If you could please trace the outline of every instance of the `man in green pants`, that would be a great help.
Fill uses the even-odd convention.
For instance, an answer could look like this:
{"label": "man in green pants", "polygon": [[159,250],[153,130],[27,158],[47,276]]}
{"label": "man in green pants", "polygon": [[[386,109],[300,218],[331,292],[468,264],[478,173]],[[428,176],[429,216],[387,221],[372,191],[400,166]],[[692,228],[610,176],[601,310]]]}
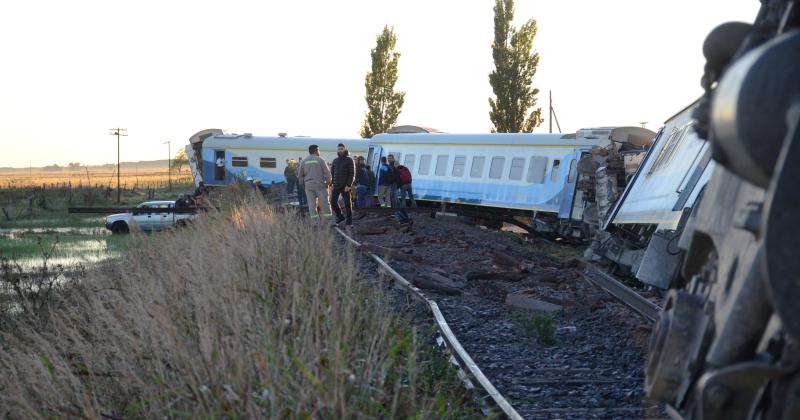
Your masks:
{"label": "man in green pants", "polygon": [[311,220],[318,221],[320,217],[317,210],[318,205],[322,217],[327,221],[331,216],[331,209],[328,197],[328,186],[331,181],[331,173],[327,162],[319,156],[319,149],[318,145],[312,145],[308,147],[309,152],[309,156],[302,160],[298,176],[305,188],[309,210]]}

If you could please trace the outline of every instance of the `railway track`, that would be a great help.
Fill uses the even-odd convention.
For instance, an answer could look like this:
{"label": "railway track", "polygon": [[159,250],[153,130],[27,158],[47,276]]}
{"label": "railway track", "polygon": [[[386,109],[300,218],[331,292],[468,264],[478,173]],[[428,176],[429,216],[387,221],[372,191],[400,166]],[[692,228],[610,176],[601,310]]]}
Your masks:
{"label": "railway track", "polygon": [[[663,417],[663,410],[656,404],[645,401],[643,393],[645,346],[650,333],[653,305],[638,304],[647,322],[641,320],[605,293],[607,280],[594,271],[585,274],[572,262],[556,263],[531,253],[531,247],[499,232],[422,217],[416,218],[414,230],[394,226],[390,216],[371,214],[359,221],[348,241],[366,251],[366,256],[406,290],[423,297],[460,366],[502,416],[513,418],[630,418]],[[475,269],[509,270],[494,264],[493,252],[499,249],[530,268],[523,279],[512,281],[500,279],[463,280]],[[521,302],[544,302],[559,308],[539,319],[552,322],[553,343],[546,343],[539,336],[527,334],[539,313],[515,307],[519,296],[536,298]],[[422,280],[432,272],[450,279],[459,288],[459,295],[421,288],[426,285]],[[625,286],[618,283],[609,287],[609,294],[623,300],[637,300],[624,293]],[[375,226],[392,226],[381,234],[375,234]],[[359,236],[359,225],[371,233]],[[385,260],[379,256],[375,249],[382,249]]]}
{"label": "railway track", "polygon": [[[406,291],[416,298],[424,302],[429,308],[441,335],[441,339],[446,345],[462,370],[467,372],[479,384],[485,395],[489,397],[499,412],[509,419],[523,419],[500,392],[496,389],[461,345],[449,326],[444,316],[435,301],[428,298],[417,288],[393,269],[384,260],[374,253],[367,253],[374,261]],[[349,242],[358,248],[363,247],[360,243],[352,238],[340,229],[334,229]],[[491,414],[487,412],[483,414]]]}

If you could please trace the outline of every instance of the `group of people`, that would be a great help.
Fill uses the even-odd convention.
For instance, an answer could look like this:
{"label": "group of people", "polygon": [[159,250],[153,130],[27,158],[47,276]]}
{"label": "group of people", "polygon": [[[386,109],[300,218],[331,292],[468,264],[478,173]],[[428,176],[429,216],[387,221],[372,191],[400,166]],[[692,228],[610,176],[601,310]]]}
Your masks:
{"label": "group of people", "polygon": [[[375,176],[362,156],[351,158],[345,145],[341,143],[337,147],[337,156],[329,165],[320,155],[318,144],[309,146],[309,156],[292,168],[287,163],[287,169],[284,173],[287,179],[287,189],[297,185],[299,197],[302,189],[306,196],[300,203],[307,202],[310,217],[317,220],[336,217],[330,222],[335,225],[343,222],[348,226],[352,225],[352,195],[355,190],[357,208],[371,207],[371,192],[375,184]],[[411,174],[409,170],[396,162],[393,155],[381,158],[381,165],[377,179],[379,187],[379,200],[382,207],[406,207],[406,196],[410,201],[411,206],[416,206],[411,187]]]}
{"label": "group of people", "polygon": [[410,207],[418,207],[413,196],[411,171],[406,167],[398,163],[392,153],[385,157],[381,157],[381,164],[379,168],[379,184],[378,199],[382,207],[394,207],[399,206],[403,208],[408,207],[410,201]]}
{"label": "group of people", "polygon": [[198,185],[193,194],[191,195],[180,193],[175,203],[175,208],[191,208],[200,207],[203,205],[205,197],[208,195],[208,190],[204,183],[201,180]]}

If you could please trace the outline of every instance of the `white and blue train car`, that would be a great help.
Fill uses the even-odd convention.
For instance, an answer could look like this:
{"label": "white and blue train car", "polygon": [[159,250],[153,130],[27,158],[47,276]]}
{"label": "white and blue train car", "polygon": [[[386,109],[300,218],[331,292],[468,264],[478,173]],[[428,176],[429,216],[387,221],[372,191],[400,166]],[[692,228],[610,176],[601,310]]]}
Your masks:
{"label": "white and blue train car", "polygon": [[412,172],[414,197],[420,200],[552,214],[560,219],[580,220],[583,200],[576,196],[577,161],[594,146],[609,144],[607,139],[577,138],[573,135],[520,133],[470,134],[414,133],[410,134],[377,134],[371,140],[367,163],[377,172],[381,157],[391,154]]}
{"label": "white and blue train car", "polygon": [[[341,143],[346,145],[352,156],[366,154],[368,150],[368,141],[361,139],[347,139],[275,136],[271,137],[253,136],[249,134],[224,134],[218,130],[205,130],[192,136],[191,143],[190,163],[196,183],[202,181],[208,186],[220,186],[250,177],[265,184],[285,182],[284,172],[288,160],[298,160],[308,156],[308,147],[313,144],[319,145],[321,157],[330,162],[336,157],[337,145]],[[224,163],[221,167],[217,162]]]}

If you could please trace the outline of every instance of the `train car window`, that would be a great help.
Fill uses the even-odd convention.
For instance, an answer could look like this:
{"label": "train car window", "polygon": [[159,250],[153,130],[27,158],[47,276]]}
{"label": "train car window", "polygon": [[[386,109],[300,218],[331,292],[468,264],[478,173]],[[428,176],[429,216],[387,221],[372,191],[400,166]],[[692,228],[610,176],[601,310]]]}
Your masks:
{"label": "train car window", "polygon": [[521,180],[524,168],[525,162],[525,158],[512,158],[511,165],[509,173],[509,180]]}
{"label": "train car window", "polygon": [[409,172],[413,173],[414,169],[415,161],[415,154],[409,154],[405,156],[404,166],[408,167]]}
{"label": "train car window", "polygon": [[454,163],[451,175],[454,177],[461,177],[464,175],[464,171],[466,162],[466,156],[456,156],[454,159]]}
{"label": "train car window", "polygon": [[263,168],[275,168],[277,167],[277,163],[276,158],[260,158],[260,167]]}
{"label": "train car window", "polygon": [[554,160],[553,162],[553,166],[551,172],[551,181],[557,181],[560,164],[560,160]]}
{"label": "train car window", "polygon": [[648,175],[668,165],[672,160],[677,150],[691,127],[693,126],[693,122],[682,127],[673,129],[656,158],[648,173]]}
{"label": "train car window", "polygon": [[233,167],[247,167],[248,165],[248,159],[247,157],[243,157],[235,156],[236,157],[232,157],[231,163]]}
{"label": "train car window", "polygon": [[500,179],[502,176],[505,159],[504,157],[497,157],[492,157],[489,172],[489,178]]}
{"label": "train car window", "polygon": [[442,176],[446,175],[446,171],[449,158],[449,155],[438,155],[437,158],[435,170],[435,175]]}
{"label": "train car window", "polygon": [[545,175],[547,166],[548,158],[540,156],[531,157],[526,179],[527,183],[544,183]]}
{"label": "train car window", "polygon": [[420,163],[419,167],[418,174],[423,175],[428,175],[429,173],[430,166],[431,160],[431,155],[422,154],[420,159]]}
{"label": "train car window", "polygon": [[570,163],[570,167],[568,175],[568,183],[574,183],[577,177],[577,159],[572,159]]}
{"label": "train car window", "polygon": [[483,170],[485,163],[485,156],[473,156],[472,163],[470,172],[470,176],[474,178],[481,178],[483,174]]}

